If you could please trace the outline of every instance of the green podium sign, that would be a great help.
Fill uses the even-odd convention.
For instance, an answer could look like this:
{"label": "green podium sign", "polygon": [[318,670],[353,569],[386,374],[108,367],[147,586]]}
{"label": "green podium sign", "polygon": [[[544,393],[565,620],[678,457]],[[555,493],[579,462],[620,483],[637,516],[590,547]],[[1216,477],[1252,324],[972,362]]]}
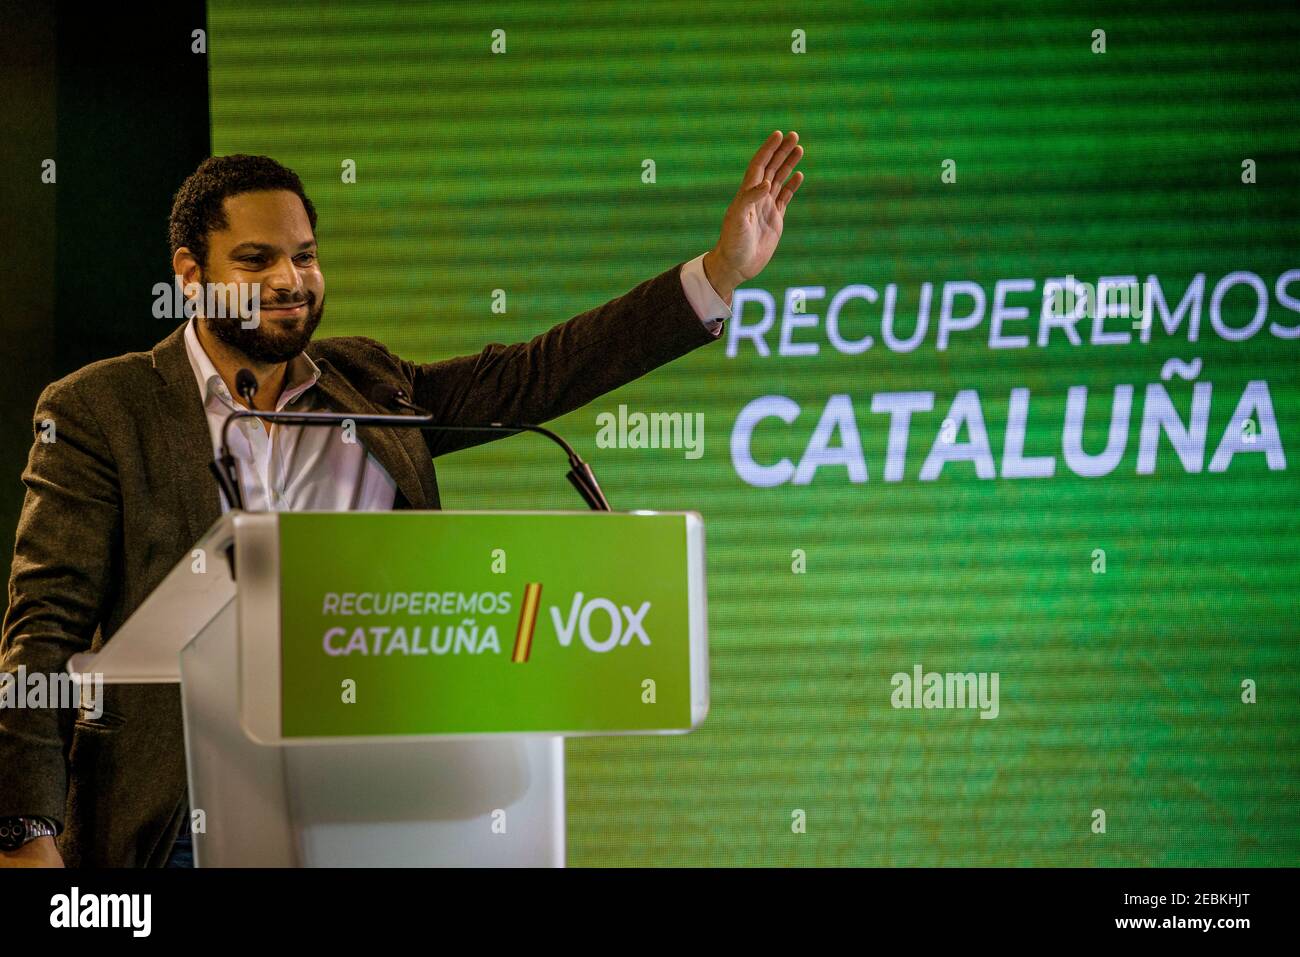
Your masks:
{"label": "green podium sign", "polygon": [[283,739],[509,734],[685,733],[703,720],[708,704],[702,523],[696,513],[490,512],[398,512],[377,513],[283,513],[279,518],[280,722]]}

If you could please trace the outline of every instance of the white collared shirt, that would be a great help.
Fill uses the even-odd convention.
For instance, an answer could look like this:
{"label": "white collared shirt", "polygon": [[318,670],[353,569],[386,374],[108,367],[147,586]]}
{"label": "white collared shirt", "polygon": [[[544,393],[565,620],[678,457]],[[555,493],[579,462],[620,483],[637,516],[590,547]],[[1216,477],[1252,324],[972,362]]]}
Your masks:
{"label": "white collared shirt", "polygon": [[[342,429],[273,425],[268,429],[256,418],[239,419],[230,429],[230,450],[239,473],[247,511],[375,511],[391,509],[396,499],[396,482],[361,442],[345,442]],[[192,319],[184,333],[186,349],[204,404],[215,457],[220,451],[222,426],[230,413],[248,408],[241,402],[234,402],[225,383],[201,345]],[[731,318],[731,310],[713,288],[703,270],[702,255],[682,266],[681,280],[685,296],[710,333],[719,336],[723,320]],[[320,369],[304,351],[288,363],[285,382],[275,411],[321,411],[319,390],[314,388],[320,375]],[[221,496],[223,514],[230,508]]]}

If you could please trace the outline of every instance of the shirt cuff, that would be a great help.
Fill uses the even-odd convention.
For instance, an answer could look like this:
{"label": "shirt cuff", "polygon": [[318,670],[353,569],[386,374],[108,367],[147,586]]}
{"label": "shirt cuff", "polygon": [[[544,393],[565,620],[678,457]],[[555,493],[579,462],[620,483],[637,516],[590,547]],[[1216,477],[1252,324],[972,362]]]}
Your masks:
{"label": "shirt cuff", "polygon": [[703,260],[705,253],[683,265],[680,274],[682,286],[687,299],[694,310],[709,332],[716,336],[720,335],[723,325],[723,321],[732,317],[732,311],[712,286],[708,279],[703,266]]}

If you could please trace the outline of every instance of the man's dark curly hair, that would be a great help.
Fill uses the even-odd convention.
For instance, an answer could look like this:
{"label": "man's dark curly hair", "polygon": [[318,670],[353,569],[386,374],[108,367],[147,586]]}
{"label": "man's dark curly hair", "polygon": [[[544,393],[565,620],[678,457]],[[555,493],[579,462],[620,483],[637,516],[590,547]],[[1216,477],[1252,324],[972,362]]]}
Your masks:
{"label": "man's dark curly hair", "polygon": [[297,174],[268,156],[241,154],[208,157],[184,182],[175,195],[169,222],[169,242],[172,255],[181,247],[189,248],[202,268],[207,267],[209,233],[229,227],[223,208],[223,200],[228,197],[255,191],[284,189],[296,193],[303,203],[313,231],[317,222],[317,214]]}

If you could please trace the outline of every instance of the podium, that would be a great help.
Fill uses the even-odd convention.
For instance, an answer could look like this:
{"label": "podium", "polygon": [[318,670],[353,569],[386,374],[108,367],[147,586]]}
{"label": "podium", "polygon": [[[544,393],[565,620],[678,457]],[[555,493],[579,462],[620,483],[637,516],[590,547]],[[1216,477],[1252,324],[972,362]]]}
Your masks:
{"label": "podium", "polygon": [[180,682],[196,866],[564,866],[566,849],[564,737],[595,734],[681,734],[699,726],[709,710],[704,527],[697,512],[469,512],[441,511],[249,513],[235,510],[219,518],[98,653],[75,655],[67,667],[84,682]]}

